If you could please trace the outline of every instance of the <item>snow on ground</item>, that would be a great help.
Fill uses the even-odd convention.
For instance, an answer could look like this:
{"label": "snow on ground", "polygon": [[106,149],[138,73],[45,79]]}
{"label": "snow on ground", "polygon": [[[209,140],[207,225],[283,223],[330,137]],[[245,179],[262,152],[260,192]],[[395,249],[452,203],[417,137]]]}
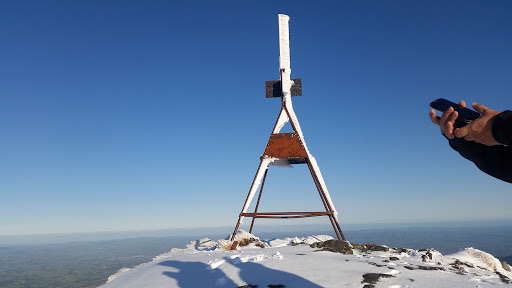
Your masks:
{"label": "snow on ground", "polygon": [[233,243],[227,240],[216,241],[205,239],[194,241],[184,249],[176,249],[156,257],[152,262],[143,264],[131,269],[123,269],[111,276],[103,288],[158,287],[176,287],[189,288],[212,287],[232,287],[257,288],[270,287],[276,288],[289,287],[299,288],[334,287],[385,287],[389,288],[412,287],[507,287],[512,285],[510,268],[488,253],[472,248],[467,248],[455,254],[444,255],[432,249],[420,250],[405,249],[374,245],[361,245],[342,243],[354,254],[343,254],[320,248],[312,248],[310,244],[321,246],[327,243],[340,243],[325,235],[296,238],[277,239],[269,241],[261,241],[254,235],[241,231],[235,239],[241,246],[237,246],[235,250],[229,250]]}

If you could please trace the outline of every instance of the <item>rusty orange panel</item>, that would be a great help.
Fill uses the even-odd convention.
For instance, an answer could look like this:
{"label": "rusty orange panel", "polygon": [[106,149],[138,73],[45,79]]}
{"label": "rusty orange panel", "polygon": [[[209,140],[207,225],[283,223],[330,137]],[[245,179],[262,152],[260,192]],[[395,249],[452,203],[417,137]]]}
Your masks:
{"label": "rusty orange panel", "polygon": [[273,157],[282,159],[291,158],[300,158],[307,157],[307,154],[298,137],[296,133],[280,133],[276,134],[272,134],[267,145],[265,150],[264,155],[265,156]]}

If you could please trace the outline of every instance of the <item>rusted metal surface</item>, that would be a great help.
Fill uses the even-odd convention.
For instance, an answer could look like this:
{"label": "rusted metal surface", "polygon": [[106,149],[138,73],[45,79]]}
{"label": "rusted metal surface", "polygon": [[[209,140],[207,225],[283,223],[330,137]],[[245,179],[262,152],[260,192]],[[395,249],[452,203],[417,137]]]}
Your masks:
{"label": "rusted metal surface", "polygon": [[312,177],[318,192],[323,204],[326,211],[332,211],[331,207],[329,206],[324,192],[319,182],[319,180],[314,171],[310,162],[308,160],[307,162],[308,168]]}
{"label": "rusted metal surface", "polygon": [[[268,168],[265,172],[262,182],[259,194],[258,199],[256,204],[254,213],[257,213],[259,205],[260,202],[263,189],[266,179],[267,174],[268,172]],[[252,233],[253,228],[255,219],[255,217],[253,217],[250,228],[249,233]]]}
{"label": "rusted metal surface", "polygon": [[298,133],[280,133],[276,134],[271,134],[270,138],[264,153],[264,156],[274,157],[279,159],[300,158],[306,158],[307,154],[297,134]]}
{"label": "rusted metal surface", "polygon": [[[271,98],[282,97],[282,91],[281,82],[280,80],[277,80],[273,81],[267,81],[265,82],[265,86],[266,98]],[[291,92],[291,96],[302,96],[302,80],[300,79],[291,79],[293,82],[293,84],[290,91]]]}
{"label": "rusted metal surface", "polygon": [[[323,203],[325,209],[332,212],[334,211],[333,207],[330,206],[328,201],[327,201],[325,193],[320,184],[318,177],[315,173],[310,161],[308,159],[307,164],[310,172],[314,181],[316,187],[319,193],[321,199]],[[346,241],[345,237],[338,222],[335,217],[331,216],[329,216],[330,221],[338,239],[340,240],[341,239]]]}
{"label": "rusted metal surface", "polygon": [[[241,223],[242,215],[239,215],[239,218],[234,231],[232,235],[231,240],[233,240],[236,234]],[[256,180],[258,171],[260,170],[262,165],[262,161],[261,160],[257,170],[256,174],[251,185],[251,189],[256,183]],[[243,207],[245,207],[245,206],[249,200],[250,191],[249,189],[249,193],[247,196]]]}
{"label": "rusted metal surface", "polygon": [[302,218],[309,217],[324,216],[328,216],[333,214],[333,212],[330,212],[327,211],[323,212],[269,212],[247,213],[242,213],[241,215],[246,217],[261,218]]}

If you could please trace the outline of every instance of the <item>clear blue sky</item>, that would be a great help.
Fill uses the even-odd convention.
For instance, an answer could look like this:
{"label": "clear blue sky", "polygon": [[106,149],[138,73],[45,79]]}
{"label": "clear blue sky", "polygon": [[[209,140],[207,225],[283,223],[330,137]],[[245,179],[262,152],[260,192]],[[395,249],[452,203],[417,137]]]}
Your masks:
{"label": "clear blue sky", "polygon": [[[452,151],[428,117],[429,102],[439,97],[480,102],[496,110],[512,109],[512,1],[465,1],[448,1],[226,1],[1,1],[0,13],[0,235],[131,230],[235,225],[280,108],[279,99],[265,99],[264,81],[278,79],[278,13],[290,15],[292,78],[303,78],[303,96],[292,98],[308,147],[317,160],[340,217],[341,224],[450,221],[512,219],[512,186],[486,175]],[[319,210],[322,206],[310,177],[303,166],[292,169],[271,169],[260,210]]]}

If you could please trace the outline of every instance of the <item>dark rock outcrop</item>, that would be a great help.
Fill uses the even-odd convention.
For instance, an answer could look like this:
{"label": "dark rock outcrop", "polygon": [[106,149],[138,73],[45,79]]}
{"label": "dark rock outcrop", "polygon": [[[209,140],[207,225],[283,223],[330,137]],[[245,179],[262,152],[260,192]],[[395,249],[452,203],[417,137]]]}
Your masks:
{"label": "dark rock outcrop", "polygon": [[351,255],[353,254],[352,246],[349,242],[340,240],[326,240],[328,241],[318,242],[314,243],[310,245],[310,247],[315,248],[321,248],[320,252],[321,251],[327,251],[334,252]]}
{"label": "dark rock outcrop", "polygon": [[375,286],[372,284],[376,284],[380,278],[390,278],[395,276],[393,276],[388,274],[376,273],[367,273],[363,275],[363,281],[360,283],[367,283],[371,285],[366,285],[363,287],[373,287]]}

